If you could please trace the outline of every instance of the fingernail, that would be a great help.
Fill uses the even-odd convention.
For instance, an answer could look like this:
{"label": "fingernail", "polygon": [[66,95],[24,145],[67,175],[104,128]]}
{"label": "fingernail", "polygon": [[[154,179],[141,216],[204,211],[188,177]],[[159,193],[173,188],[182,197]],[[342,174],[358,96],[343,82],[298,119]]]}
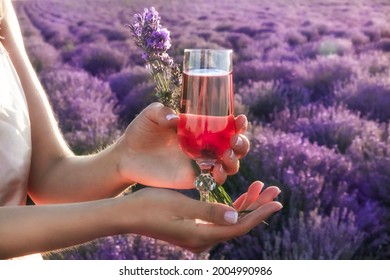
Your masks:
{"label": "fingernail", "polygon": [[248,126],[248,120],[245,120],[245,121],[242,126],[242,129],[246,130]]}
{"label": "fingernail", "polygon": [[166,115],[166,119],[169,121],[173,119],[178,118],[178,116],[177,115],[172,113],[173,114],[170,114]]}
{"label": "fingernail", "polygon": [[225,221],[229,223],[234,224],[237,222],[238,218],[238,213],[235,211],[226,211],[224,215],[224,217]]}
{"label": "fingernail", "polygon": [[276,211],[280,211],[283,207],[283,206],[280,202],[276,207]]}
{"label": "fingernail", "polygon": [[232,149],[231,152],[229,156],[229,157],[232,161],[235,155],[234,151]]}
{"label": "fingernail", "polygon": [[243,141],[241,137],[237,137],[237,139],[235,143],[235,146],[241,146],[243,143]]}
{"label": "fingernail", "polygon": [[221,173],[225,171],[222,164],[219,166],[219,170]]}

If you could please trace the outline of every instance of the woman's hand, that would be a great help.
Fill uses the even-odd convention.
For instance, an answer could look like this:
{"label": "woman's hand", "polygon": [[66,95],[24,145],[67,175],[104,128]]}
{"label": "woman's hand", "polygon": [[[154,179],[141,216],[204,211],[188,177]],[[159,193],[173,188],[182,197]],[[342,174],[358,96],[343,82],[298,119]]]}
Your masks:
{"label": "woman's hand", "polygon": [[[134,182],[141,183],[145,185],[163,187],[182,189],[187,189],[192,188],[195,174],[192,168],[190,160],[181,150],[178,143],[176,130],[178,122],[178,117],[173,110],[158,103],[153,103],[143,110],[128,126],[125,133],[116,144],[116,149],[119,154],[120,158],[118,169],[121,175],[130,182]],[[245,116],[241,115],[236,118],[236,125],[237,129],[236,133],[231,140],[231,148],[225,151],[222,161],[216,164],[213,174],[218,183],[222,184],[226,179],[227,175],[233,174],[237,172],[239,168],[239,159],[246,155],[249,150],[249,141],[242,133],[246,131],[247,121]]]}
{"label": "woman's hand", "polygon": [[275,186],[271,186],[262,191],[264,184],[259,181],[254,181],[250,186],[247,192],[243,194],[233,203],[234,207],[237,211],[251,211],[259,207],[276,198],[280,194],[281,190]]}
{"label": "woman's hand", "polygon": [[155,188],[146,188],[129,195],[119,198],[124,200],[124,209],[120,209],[121,218],[125,226],[121,231],[140,234],[163,240],[182,247],[193,252],[201,252],[208,249],[218,243],[245,234],[260,223],[282,208],[281,203],[272,200],[281,192],[277,187],[267,188],[263,193],[259,194],[262,187],[261,182],[255,182],[249,188],[247,193],[243,195],[246,199],[236,202],[240,209],[249,209],[253,211],[240,218],[236,209],[223,204],[201,202],[190,198],[175,191]]}

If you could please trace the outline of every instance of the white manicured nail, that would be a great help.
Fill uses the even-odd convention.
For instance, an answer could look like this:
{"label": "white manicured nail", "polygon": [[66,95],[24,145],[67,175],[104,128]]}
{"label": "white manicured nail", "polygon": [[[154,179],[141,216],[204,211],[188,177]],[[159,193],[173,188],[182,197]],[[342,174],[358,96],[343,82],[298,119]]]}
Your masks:
{"label": "white manicured nail", "polygon": [[173,119],[177,118],[179,117],[175,114],[168,114],[167,116],[166,114],[166,119],[169,121]]}
{"label": "white manicured nail", "polygon": [[246,130],[248,126],[248,120],[245,120],[244,124],[242,126],[243,129]]}
{"label": "white manicured nail", "polygon": [[224,217],[225,221],[229,223],[234,224],[237,222],[238,218],[238,213],[235,211],[226,211],[224,215]]}
{"label": "white manicured nail", "polygon": [[238,137],[235,143],[235,146],[241,146],[243,143],[243,141],[241,137]]}

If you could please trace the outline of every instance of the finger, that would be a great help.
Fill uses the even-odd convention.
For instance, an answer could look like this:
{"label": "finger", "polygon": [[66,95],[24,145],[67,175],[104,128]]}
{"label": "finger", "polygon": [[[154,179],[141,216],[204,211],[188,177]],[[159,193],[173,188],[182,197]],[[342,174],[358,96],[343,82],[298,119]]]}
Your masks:
{"label": "finger", "polygon": [[241,223],[248,229],[250,229],[269,218],[271,215],[280,210],[283,208],[282,204],[276,201],[271,201],[261,206],[255,210],[243,217],[239,219],[238,223],[236,224],[241,224]]}
{"label": "finger", "polygon": [[234,208],[238,211],[241,211],[242,209],[241,204],[242,206],[242,204],[245,200],[247,193],[245,193],[243,194],[234,201],[233,204]]}
{"label": "finger", "polygon": [[227,174],[221,163],[217,163],[214,167],[212,171],[212,174],[217,183],[221,185],[225,182],[227,178]]}
{"label": "finger", "polygon": [[248,125],[248,121],[246,116],[242,114],[240,115],[238,115],[235,119],[236,129],[236,133],[240,134],[244,133],[247,129]]}
{"label": "finger", "polygon": [[250,148],[250,143],[247,137],[241,134],[237,134],[233,136],[230,141],[230,146],[234,151],[236,155],[239,159],[245,156],[248,152]]}
{"label": "finger", "polygon": [[265,189],[252,204],[248,205],[247,208],[243,208],[245,209],[249,209],[251,210],[256,209],[261,206],[269,202],[274,200],[281,192],[281,191],[278,187],[272,186]]}
{"label": "finger", "polygon": [[144,109],[144,112],[147,118],[151,121],[163,127],[167,128],[171,128],[176,127],[178,123],[179,117],[175,112],[174,110],[168,107],[166,107],[162,104],[157,102],[154,102]]}
{"label": "finger", "polygon": [[238,236],[243,235],[247,233],[252,229],[270,217],[274,213],[282,209],[283,207],[279,202],[273,201],[260,207],[254,211],[244,217],[239,219],[237,223],[228,227],[224,226],[218,226],[211,228],[206,225],[201,225],[201,230],[207,232],[207,238],[210,240],[218,240],[219,242],[231,239]]}
{"label": "finger", "polygon": [[228,175],[231,175],[237,173],[239,169],[239,161],[234,151],[235,150],[229,149],[223,153],[222,159],[222,163],[223,167]]}
{"label": "finger", "polygon": [[235,224],[238,219],[238,214],[236,210],[228,205],[216,203],[212,203],[195,201],[196,204],[192,210],[191,213],[195,212],[193,209],[198,209],[195,214],[197,216],[193,216],[190,218],[198,219],[215,224],[222,225],[228,225]]}
{"label": "finger", "polygon": [[[259,195],[264,185],[263,183],[259,181],[256,181],[252,183],[248,189],[245,199],[241,205],[240,209],[237,211],[241,211],[247,209],[249,205],[250,205],[256,201],[259,197]],[[252,209],[256,209],[257,207],[256,208],[252,208]]]}

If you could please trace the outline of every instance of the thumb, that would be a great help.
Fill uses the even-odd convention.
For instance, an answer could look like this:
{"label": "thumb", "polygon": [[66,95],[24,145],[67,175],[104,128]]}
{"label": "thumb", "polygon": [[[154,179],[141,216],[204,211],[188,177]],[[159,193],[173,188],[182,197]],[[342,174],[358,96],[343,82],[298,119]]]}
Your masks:
{"label": "thumb", "polygon": [[156,102],[154,102],[147,107],[145,111],[146,117],[151,121],[163,127],[168,128],[172,128],[176,127],[179,119],[178,115],[176,114],[174,110],[168,107],[167,107],[160,103]]}
{"label": "thumb", "polygon": [[216,224],[223,225],[235,224],[238,219],[238,212],[233,208],[227,205],[222,204],[218,203],[214,203],[195,201],[199,205],[193,208],[198,210],[196,216],[192,218],[200,219],[204,221],[209,222]]}

